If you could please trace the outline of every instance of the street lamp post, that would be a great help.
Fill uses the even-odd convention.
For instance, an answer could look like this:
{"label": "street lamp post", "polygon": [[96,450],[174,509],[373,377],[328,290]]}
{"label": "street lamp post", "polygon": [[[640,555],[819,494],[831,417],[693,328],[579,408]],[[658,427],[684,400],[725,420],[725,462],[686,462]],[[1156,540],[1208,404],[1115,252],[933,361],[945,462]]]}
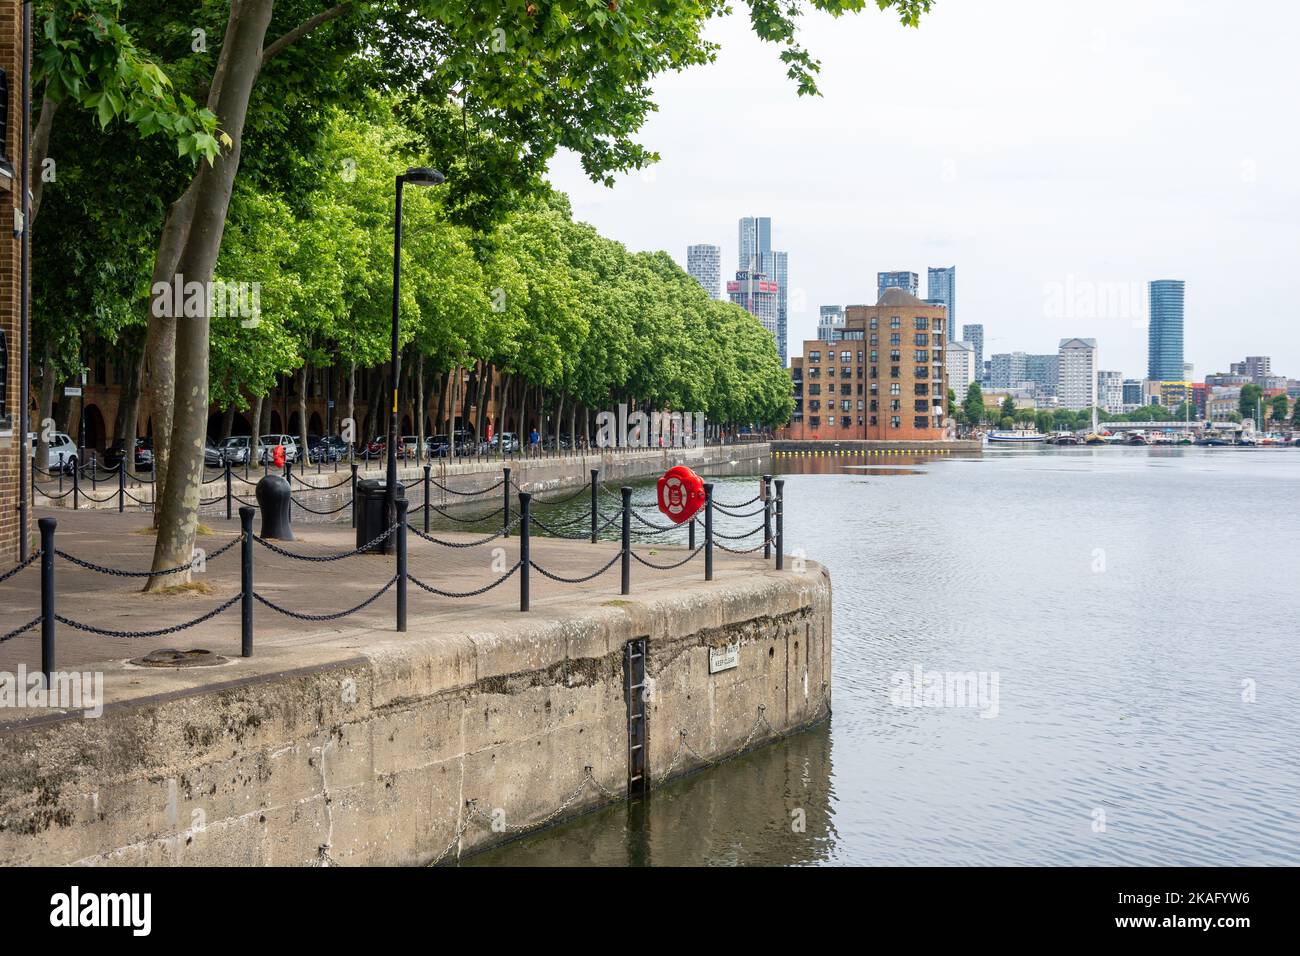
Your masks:
{"label": "street lamp post", "polygon": [[446,179],[438,170],[427,167],[411,167],[406,173],[397,175],[395,181],[396,190],[395,217],[390,371],[392,390],[391,413],[386,445],[385,526],[390,527],[397,522],[396,493],[397,477],[398,403],[400,368],[399,341],[399,315],[401,264],[401,222],[403,186],[408,183],[414,186],[430,186],[440,184]]}

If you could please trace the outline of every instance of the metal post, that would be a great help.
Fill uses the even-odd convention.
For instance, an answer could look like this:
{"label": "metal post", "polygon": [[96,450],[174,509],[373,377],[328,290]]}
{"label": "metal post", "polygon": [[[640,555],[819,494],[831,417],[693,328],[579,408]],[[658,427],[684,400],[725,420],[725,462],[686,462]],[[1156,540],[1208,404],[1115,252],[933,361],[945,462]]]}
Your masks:
{"label": "metal post", "polygon": [[226,495],[226,517],[228,521],[232,518],[232,479],[230,461],[227,459],[223,461],[225,477]]}
{"label": "metal post", "polygon": [[286,482],[289,486],[286,507],[286,520],[291,519],[292,509],[292,464],[286,456],[285,465],[285,478]]}
{"label": "metal post", "polygon": [[509,534],[511,494],[510,481],[511,469],[504,466],[503,471],[504,479],[503,483],[504,493],[503,528],[503,537],[508,538]]}
{"label": "metal post", "polygon": [[529,608],[530,532],[530,511],[531,493],[520,492],[519,496],[521,520],[520,541],[520,612],[527,612]]}
{"label": "metal post", "polygon": [[771,489],[772,475],[762,475],[763,489],[764,527],[764,560],[771,559],[771,536],[772,498]]}
{"label": "metal post", "polygon": [[621,490],[622,500],[622,526],[621,583],[621,594],[626,595],[630,594],[631,534],[631,500],[633,489],[629,486],[622,486]]}
{"label": "metal post", "polygon": [[704,487],[706,500],[705,505],[704,531],[705,535],[705,580],[710,582],[713,578],[713,536],[712,532],[713,520],[713,483],[705,483]]}
{"label": "metal post", "polygon": [[404,175],[397,174],[395,180],[394,245],[390,357],[390,383],[392,391],[386,447],[385,524],[390,526],[396,519],[395,506],[398,471],[396,452],[396,443],[398,439],[398,403],[400,383],[400,327],[399,304],[400,300],[402,209]]}
{"label": "metal post", "polygon": [[253,564],[253,523],[256,509],[249,506],[240,506],[239,513],[242,534],[241,549],[241,653],[243,657],[251,657],[253,645],[253,609],[254,605]]}
{"label": "metal post", "polygon": [[397,632],[407,632],[407,513],[408,501],[403,497],[395,502],[397,510],[396,572],[397,576],[396,588],[397,618]]}
{"label": "metal post", "polygon": [[119,514],[124,513],[125,487],[125,460],[120,465],[118,471],[118,480]]}
{"label": "metal post", "polygon": [[72,473],[73,475],[73,492],[74,510],[79,509],[79,480],[81,468],[81,460],[78,459]]}
{"label": "metal post", "polygon": [[597,543],[598,537],[598,483],[599,469],[591,469],[591,479],[591,543]]}
{"label": "metal post", "polygon": [[688,525],[688,549],[692,551],[696,548],[696,518],[692,515]]}
{"label": "metal post", "polygon": [[424,475],[423,484],[424,497],[423,510],[423,529],[426,534],[430,531],[430,493],[431,485],[430,474],[431,464],[427,462],[423,466]]}
{"label": "metal post", "polygon": [[98,470],[97,455],[95,451],[91,451],[92,476],[92,491],[97,493],[97,474]]}
{"label": "metal post", "polygon": [[783,479],[775,480],[776,494],[775,505],[776,527],[776,570],[783,570],[783,562],[784,543],[783,534]]}
{"label": "metal post", "polygon": [[47,689],[51,687],[51,676],[55,666],[55,591],[54,568],[55,551],[54,538],[57,520],[49,516],[38,519],[41,554],[41,665],[45,678],[45,685]]}
{"label": "metal post", "polygon": [[350,463],[351,474],[350,483],[352,499],[351,514],[351,527],[356,528],[357,510],[357,500],[356,496],[357,486],[357,477],[358,467],[355,461]]}

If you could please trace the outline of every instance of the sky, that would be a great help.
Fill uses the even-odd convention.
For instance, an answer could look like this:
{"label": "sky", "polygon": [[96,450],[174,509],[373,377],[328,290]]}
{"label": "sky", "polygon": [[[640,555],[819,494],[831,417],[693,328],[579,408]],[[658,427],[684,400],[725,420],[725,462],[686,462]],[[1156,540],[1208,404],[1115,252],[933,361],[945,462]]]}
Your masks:
{"label": "sky", "polygon": [[707,37],[723,46],[715,63],[660,78],[654,95],[659,108],[639,138],[662,155],[660,164],[620,177],[612,189],[589,182],[573,155],[561,154],[551,163],[551,182],[571,196],[575,215],[634,250],[666,249],[684,267],[688,244],[721,245],[724,283],[737,267],[737,220],[744,215],[771,216],[774,248],[789,252],[791,353],[815,335],[819,305],[875,302],[877,271],[917,271],[924,298],[927,266],[957,266],[955,323],[985,325],[985,357],[997,351],[1055,352],[1061,337],[1096,337],[1100,367],[1141,379],[1147,368],[1146,282],[1171,277],[1186,282],[1185,353],[1197,380],[1249,355],[1270,355],[1274,373],[1300,377],[1300,125],[1295,120],[1300,84],[1293,39],[1300,30],[1300,5],[1275,0],[1246,5],[1207,0],[939,0],[917,30],[901,27],[892,11],[867,10],[837,19],[813,11],[802,18],[801,41],[822,64],[819,98],[797,97],[773,46],[757,40],[741,15],[712,21]]}

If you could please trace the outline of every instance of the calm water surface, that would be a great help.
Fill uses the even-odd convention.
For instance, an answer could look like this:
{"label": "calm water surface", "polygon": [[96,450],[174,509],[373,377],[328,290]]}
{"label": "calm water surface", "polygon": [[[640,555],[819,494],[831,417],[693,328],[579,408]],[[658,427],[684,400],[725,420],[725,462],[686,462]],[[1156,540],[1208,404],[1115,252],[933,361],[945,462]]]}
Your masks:
{"label": "calm water surface", "polygon": [[[1300,450],[1085,448],[995,451],[977,459],[903,461],[898,468],[814,461],[819,474],[787,474],[787,552],[800,547],[831,570],[834,588],[834,714],[828,724],[657,790],[645,803],[612,807],[464,861],[470,865],[885,864],[1300,864],[1300,656],[1297,652]],[[904,707],[891,700],[896,673],[978,671],[997,678],[996,717],[972,707]],[[755,479],[736,477],[718,495],[731,500],[752,495]],[[791,828],[797,810],[807,819],[804,833]]]}

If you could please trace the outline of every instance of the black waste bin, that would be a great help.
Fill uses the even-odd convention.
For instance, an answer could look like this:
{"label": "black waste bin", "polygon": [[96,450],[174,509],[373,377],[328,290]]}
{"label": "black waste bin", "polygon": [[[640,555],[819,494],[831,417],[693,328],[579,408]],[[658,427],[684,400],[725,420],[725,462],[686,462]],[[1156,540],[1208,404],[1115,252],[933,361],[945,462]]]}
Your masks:
{"label": "black waste bin", "polygon": [[[358,481],[356,487],[356,547],[360,548],[380,535],[390,526],[384,512],[386,488],[386,479],[371,478]],[[390,554],[395,546],[395,533],[368,550],[373,553]],[[405,487],[399,482],[396,487],[396,499],[404,499]]]}

